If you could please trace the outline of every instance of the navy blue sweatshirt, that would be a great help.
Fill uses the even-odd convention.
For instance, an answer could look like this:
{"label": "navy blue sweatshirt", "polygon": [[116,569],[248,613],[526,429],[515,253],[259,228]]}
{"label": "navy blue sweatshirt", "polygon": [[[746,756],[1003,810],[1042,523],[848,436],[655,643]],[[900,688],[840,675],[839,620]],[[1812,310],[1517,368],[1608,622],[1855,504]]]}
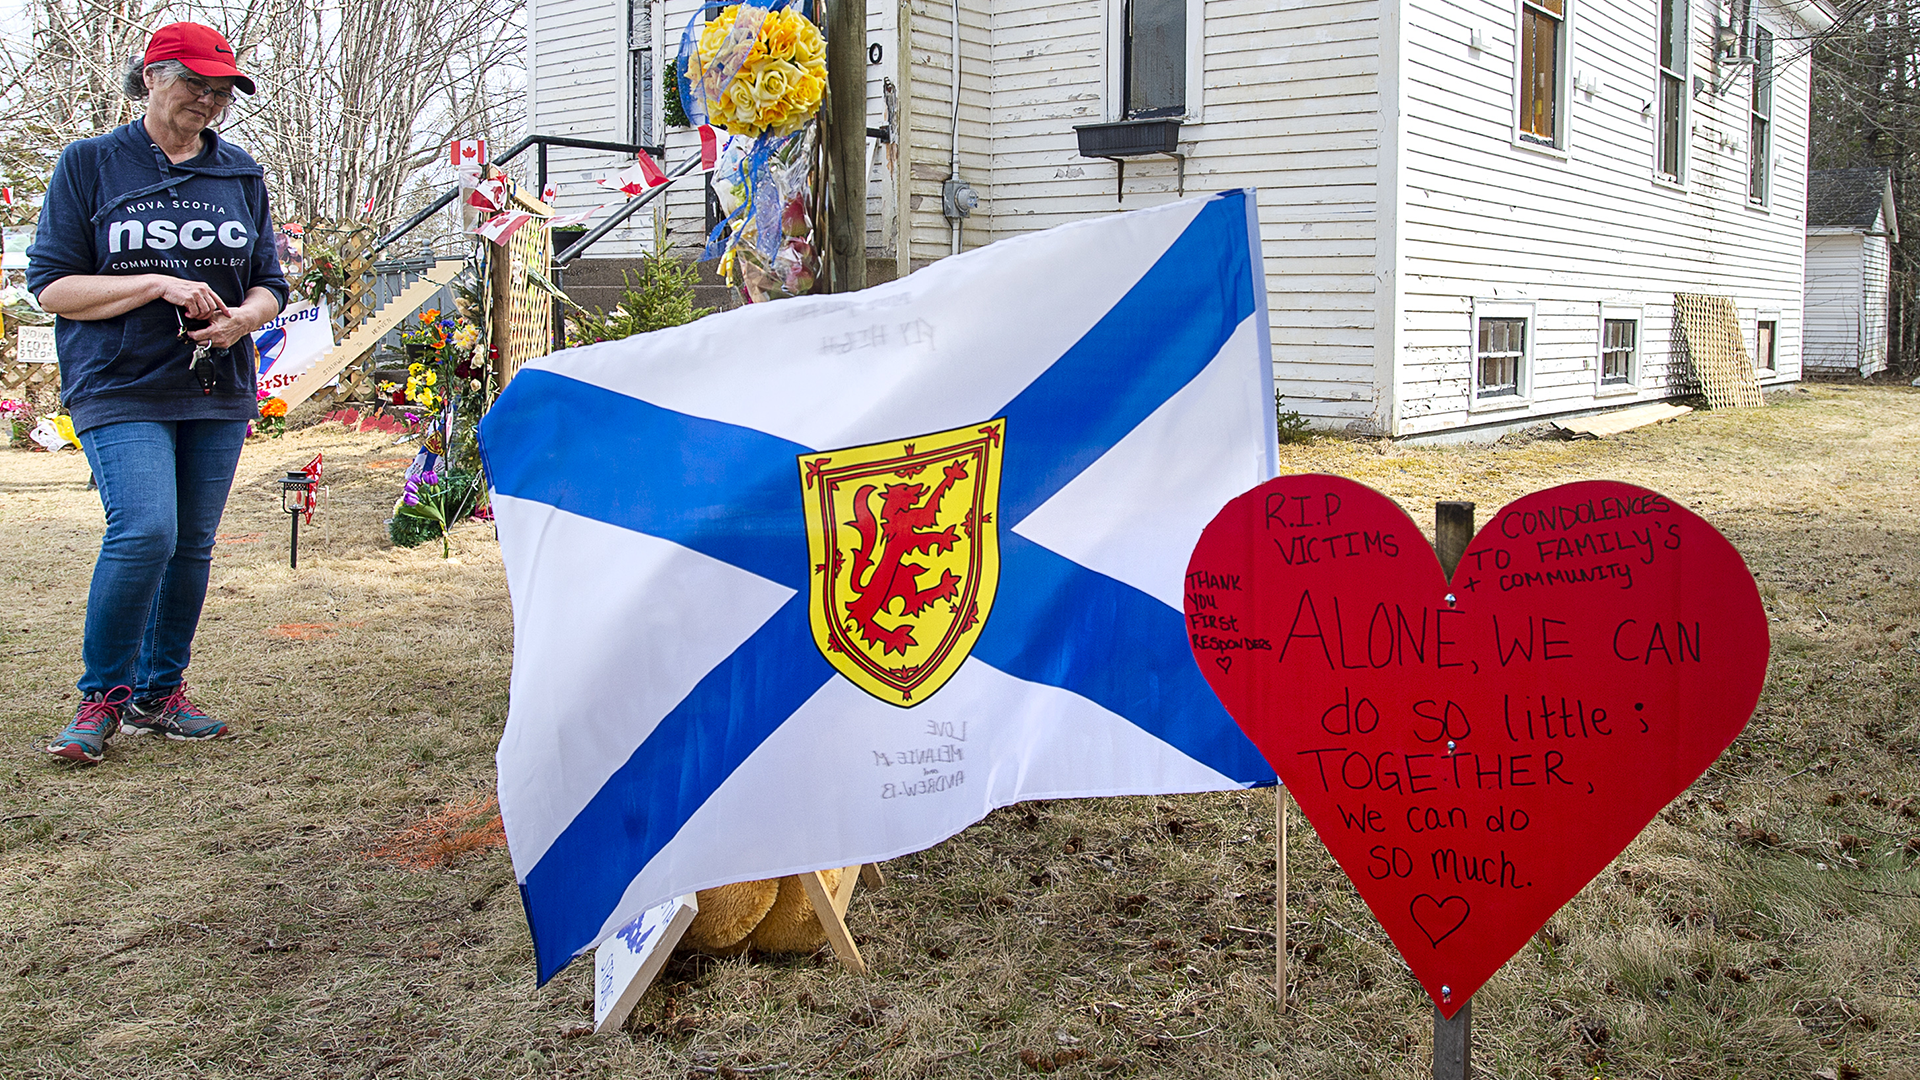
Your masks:
{"label": "navy blue sweatshirt", "polygon": [[[138,119],[109,133],[73,143],[61,153],[49,186],[29,253],[28,286],[35,295],[64,276],[159,273],[207,283],[230,308],[242,303],[250,287],[267,287],[285,308],[289,287],[278,262],[262,169],[244,150],[206,130],[201,153],[185,162],[172,164]],[[194,346],[179,339],[178,307],[157,299],[114,319],[55,321],[63,400],[78,432],[122,421],[254,418],[256,363],[251,336],[241,338],[216,367],[214,390],[207,394],[189,368]]]}

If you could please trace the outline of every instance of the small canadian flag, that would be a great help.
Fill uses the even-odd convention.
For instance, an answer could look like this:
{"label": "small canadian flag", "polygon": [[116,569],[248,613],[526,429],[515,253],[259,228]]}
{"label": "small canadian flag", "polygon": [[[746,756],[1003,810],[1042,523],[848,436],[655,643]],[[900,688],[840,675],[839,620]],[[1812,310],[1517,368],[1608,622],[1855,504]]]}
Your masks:
{"label": "small canadian flag", "polygon": [[552,205],[557,197],[557,188],[550,184],[543,189],[541,197],[542,201]]}
{"label": "small canadian flag", "polygon": [[483,165],[487,162],[486,144],[484,137],[467,140],[454,140],[451,144],[451,164],[456,167],[466,164]]}
{"label": "small canadian flag", "polygon": [[505,177],[477,180],[474,188],[468,195],[468,205],[483,209],[506,209],[508,201],[508,185]]}
{"label": "small canadian flag", "polygon": [[532,220],[532,214],[522,211],[516,211],[497,215],[493,218],[478,225],[473,231],[498,245],[505,246],[513,234]]}
{"label": "small canadian flag", "polygon": [[615,189],[629,196],[635,196],[652,187],[667,183],[667,178],[650,156],[643,152],[636,155],[635,163],[609,177],[598,180],[601,185]]}
{"label": "small canadian flag", "polygon": [[370,194],[364,202],[362,207],[363,213],[370,215],[373,211],[375,202],[374,196]]}
{"label": "small canadian flag", "polygon": [[567,214],[555,215],[548,220],[549,227],[557,229],[581,224],[590,219],[593,215],[606,208],[606,203],[589,209]]}
{"label": "small canadian flag", "polygon": [[10,186],[0,187],[0,202],[4,202],[5,206],[12,206],[15,202],[14,189]]}

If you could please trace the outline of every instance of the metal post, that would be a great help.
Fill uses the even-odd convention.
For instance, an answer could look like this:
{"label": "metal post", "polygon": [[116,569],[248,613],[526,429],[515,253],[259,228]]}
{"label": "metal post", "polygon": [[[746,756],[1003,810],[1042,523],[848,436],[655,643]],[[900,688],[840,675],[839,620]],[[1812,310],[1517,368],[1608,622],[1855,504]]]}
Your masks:
{"label": "metal post", "polygon": [[[1444,1017],[1436,1005],[1434,1013],[1433,1080],[1467,1080],[1471,1075],[1471,998],[1462,1002],[1451,1019]],[[1474,529],[1475,503],[1468,501],[1438,501],[1436,505],[1435,549],[1444,571],[1450,579],[1473,537]],[[1446,599],[1449,604],[1455,603],[1454,594],[1449,593]]]}
{"label": "metal post", "polygon": [[299,526],[300,513],[296,511],[290,515],[291,523],[290,550],[290,569],[297,569],[298,526]]}
{"label": "metal post", "polygon": [[538,196],[542,201],[546,201],[546,192],[548,177],[548,146],[544,141],[537,144],[536,152],[537,172],[537,188]]}

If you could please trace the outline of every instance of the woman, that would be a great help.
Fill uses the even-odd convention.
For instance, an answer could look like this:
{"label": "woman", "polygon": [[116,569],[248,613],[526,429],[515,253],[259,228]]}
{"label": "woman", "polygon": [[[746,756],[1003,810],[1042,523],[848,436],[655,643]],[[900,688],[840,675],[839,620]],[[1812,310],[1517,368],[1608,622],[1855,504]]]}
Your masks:
{"label": "woman", "polygon": [[149,103],[143,117],[113,132],[69,145],[58,160],[29,253],[28,285],[55,315],[63,399],[99,485],[108,523],[89,592],[77,713],[47,751],[83,764],[101,761],[107,739],[119,729],[183,739],[214,739],[227,729],[188,699],[184,675],[206,591],[214,539],[255,404],[256,360],[249,335],[285,306],[288,287],[277,260],[262,170],[250,156],[213,131],[235,91],[254,92],[225,37],[209,27],[183,21],[159,29],[127,72],[126,92]]}

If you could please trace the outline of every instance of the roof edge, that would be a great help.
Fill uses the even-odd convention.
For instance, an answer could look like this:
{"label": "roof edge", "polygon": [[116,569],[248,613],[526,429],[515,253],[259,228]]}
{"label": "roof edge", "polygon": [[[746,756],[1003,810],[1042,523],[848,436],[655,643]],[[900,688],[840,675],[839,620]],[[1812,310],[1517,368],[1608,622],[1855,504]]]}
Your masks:
{"label": "roof edge", "polygon": [[1829,29],[1838,22],[1838,11],[1831,0],[1779,0],[1780,6],[1816,32]]}

